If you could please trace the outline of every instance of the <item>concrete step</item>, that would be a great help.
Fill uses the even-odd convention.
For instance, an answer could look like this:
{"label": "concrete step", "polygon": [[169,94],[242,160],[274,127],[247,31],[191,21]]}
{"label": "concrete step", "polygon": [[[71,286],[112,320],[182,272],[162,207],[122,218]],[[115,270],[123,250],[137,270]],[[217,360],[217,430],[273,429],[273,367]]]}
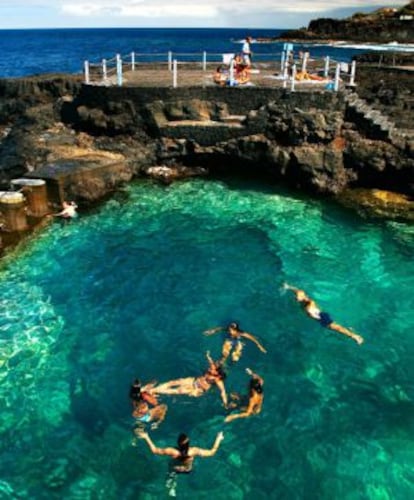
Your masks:
{"label": "concrete step", "polygon": [[223,123],[230,124],[240,124],[246,119],[246,115],[229,115],[222,117],[221,120]]}

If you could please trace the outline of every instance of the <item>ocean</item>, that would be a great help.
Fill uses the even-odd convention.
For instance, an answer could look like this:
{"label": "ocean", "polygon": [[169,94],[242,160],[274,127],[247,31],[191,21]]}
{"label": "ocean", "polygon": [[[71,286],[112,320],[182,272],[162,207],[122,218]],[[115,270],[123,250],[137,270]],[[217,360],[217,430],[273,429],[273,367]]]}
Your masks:
{"label": "ocean", "polygon": [[[72,224],[55,222],[0,261],[0,499],[153,500],[169,497],[165,484],[169,459],[151,454],[146,444],[135,437],[128,391],[133,378],[159,382],[202,374],[206,366],[206,351],[218,359],[224,339],[218,334],[207,338],[201,333],[206,329],[236,321],[265,345],[266,355],[247,340],[239,363],[227,365],[227,392],[246,394],[249,378],[244,370],[249,367],[264,378],[264,402],[261,414],[224,424],[226,414],[215,389],[200,397],[162,396],[169,409],[164,423],[149,433],[158,447],[175,446],[178,433],[187,432],[194,446],[210,448],[218,431],[224,431],[224,439],[215,457],[197,459],[192,474],[178,476],[176,498],[230,500],[408,500],[414,497],[414,419],[414,311],[412,293],[414,282],[414,228],[410,224],[363,218],[329,200],[316,199],[264,181],[243,178],[191,179],[166,186],[147,180],[134,181],[99,206],[82,213]],[[191,30],[166,30],[165,41],[160,30],[73,30],[65,38],[63,30],[0,33],[14,49],[13,65],[6,65],[1,54],[1,71],[19,71],[21,75],[47,71],[77,72],[82,59],[130,49],[149,49],[149,39],[164,50],[179,38],[189,44]],[[291,294],[283,289],[284,281],[305,289],[336,321],[365,337],[362,345],[323,327],[305,315]],[[223,50],[246,34],[244,30],[206,30],[192,30],[206,34],[190,47],[202,51],[208,38],[216,51]],[[145,43],[136,35],[148,31]]]}
{"label": "ocean", "polygon": [[[34,74],[57,73],[81,73],[83,69],[83,62],[87,60],[95,64],[104,59],[114,58],[118,53],[122,56],[137,52],[137,62],[152,62],[167,61],[167,51],[172,51],[178,60],[201,60],[202,54],[206,50],[208,60],[217,60],[221,54],[240,50],[242,41],[247,34],[253,37],[252,49],[256,60],[279,60],[284,46],[282,42],[258,43],[259,38],[274,38],[282,33],[281,29],[187,29],[125,29],[106,28],[108,29],[62,29],[0,30],[0,78],[20,77]],[[387,46],[365,45],[345,45],[295,44],[295,51],[305,50],[310,52],[311,57],[320,58],[327,56],[339,61],[349,62],[353,55],[369,50],[374,50],[378,48],[407,51],[414,51],[414,45],[399,46],[394,44]]]}

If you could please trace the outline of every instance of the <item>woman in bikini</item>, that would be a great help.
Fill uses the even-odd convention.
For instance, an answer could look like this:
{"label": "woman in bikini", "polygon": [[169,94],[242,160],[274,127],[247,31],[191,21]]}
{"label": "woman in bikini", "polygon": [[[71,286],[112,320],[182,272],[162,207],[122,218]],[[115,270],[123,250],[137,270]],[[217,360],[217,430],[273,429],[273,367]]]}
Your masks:
{"label": "woman in bikini", "polygon": [[159,404],[155,395],[150,394],[149,390],[153,387],[154,383],[146,384],[145,386],[141,386],[141,382],[136,378],[130,387],[129,396],[132,402],[133,410],[132,415],[136,420],[139,429],[141,424],[151,423],[151,429],[156,429],[165,418],[166,414],[168,408],[166,404]]}
{"label": "woman in bikini", "polygon": [[295,295],[296,299],[303,307],[307,315],[319,322],[324,327],[340,333],[351,338],[360,345],[364,342],[364,338],[351,330],[333,321],[329,313],[321,311],[316,302],[312,299],[302,290],[294,287],[284,282],[284,289],[292,291]]}
{"label": "woman in bikini", "polygon": [[176,478],[177,474],[187,474],[192,472],[194,457],[211,457],[216,453],[224,436],[222,432],[218,433],[212,448],[206,449],[190,446],[190,440],[186,434],[180,434],[177,441],[177,447],[158,448],[154,443],[146,432],[140,431],[137,436],[146,441],[152,453],[159,455],[169,456],[173,459],[170,464],[166,485],[170,496],[176,496]]}
{"label": "woman in bikini", "polygon": [[190,377],[177,379],[169,381],[151,388],[151,393],[157,394],[186,395],[193,397],[199,397],[206,393],[213,385],[217,386],[220,392],[221,398],[225,407],[227,407],[227,393],[224,385],[225,373],[222,367],[222,363],[213,361],[208,351],[206,355],[209,365],[207,371],[202,375],[198,377]]}
{"label": "woman in bikini", "polygon": [[259,414],[261,411],[264,397],[263,388],[264,380],[258,375],[251,370],[252,369],[247,368],[246,371],[251,377],[249,385],[249,389],[248,402],[247,406],[242,412],[229,415],[225,418],[225,422],[227,423],[239,418],[245,418],[250,416]]}
{"label": "woman in bikini", "polygon": [[244,344],[241,339],[247,339],[255,343],[261,352],[266,353],[267,351],[262,345],[252,334],[242,331],[239,327],[238,323],[232,322],[226,327],[219,326],[205,331],[203,333],[208,336],[215,334],[221,331],[225,331],[225,337],[222,349],[222,364],[226,361],[230,354],[233,362],[237,362],[241,356]]}

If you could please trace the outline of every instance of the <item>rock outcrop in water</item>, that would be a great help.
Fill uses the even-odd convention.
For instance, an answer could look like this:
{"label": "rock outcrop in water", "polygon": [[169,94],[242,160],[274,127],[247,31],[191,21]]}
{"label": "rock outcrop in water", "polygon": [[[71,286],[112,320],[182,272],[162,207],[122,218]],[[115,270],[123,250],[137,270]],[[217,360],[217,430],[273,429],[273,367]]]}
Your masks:
{"label": "rock outcrop in water", "polygon": [[381,8],[370,14],[356,13],[351,17],[346,19],[340,19],[322,18],[313,20],[309,23],[308,28],[303,28],[296,30],[291,30],[283,33],[282,37],[286,39],[317,40],[348,40],[373,43],[371,42],[384,43],[394,42],[405,43],[414,43],[414,1],[412,1],[400,9],[390,8]]}
{"label": "rock outcrop in water", "polygon": [[206,174],[206,172],[264,175],[314,193],[337,194],[350,187],[389,189],[412,196],[414,192],[414,137],[411,130],[401,130],[388,120],[384,110],[374,113],[366,99],[362,100],[351,90],[338,94],[324,91],[288,92],[283,89],[220,89],[214,88],[146,89],[83,86],[77,77],[49,76],[0,81],[0,178],[3,189],[7,187],[10,179],[27,175],[54,180],[60,184],[64,196],[88,203],[101,199],[120,185],[139,175],[161,175],[166,182],[185,176]]}

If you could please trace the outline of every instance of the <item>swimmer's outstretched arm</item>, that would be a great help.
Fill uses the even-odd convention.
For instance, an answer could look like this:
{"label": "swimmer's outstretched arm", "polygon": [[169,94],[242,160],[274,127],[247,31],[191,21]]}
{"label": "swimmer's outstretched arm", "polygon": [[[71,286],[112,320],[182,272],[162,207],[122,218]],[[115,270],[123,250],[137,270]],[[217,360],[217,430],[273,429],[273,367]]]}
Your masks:
{"label": "swimmer's outstretched arm", "polygon": [[217,333],[221,331],[225,330],[225,327],[219,326],[214,328],[206,330],[203,333],[204,335],[209,336]]}
{"label": "swimmer's outstretched arm", "polygon": [[256,337],[251,334],[246,332],[242,332],[240,335],[240,336],[250,340],[254,343],[255,343],[261,352],[266,353],[267,353],[267,351],[263,346],[257,339]]}
{"label": "swimmer's outstretched arm", "polygon": [[286,290],[290,290],[296,292],[300,290],[300,289],[297,288],[292,286],[286,282],[283,283],[283,288]]}
{"label": "swimmer's outstretched arm", "polygon": [[206,353],[206,357],[210,366],[215,365],[215,363],[210,354],[210,351],[207,351]]}
{"label": "swimmer's outstretched arm", "polygon": [[250,369],[251,368],[246,368],[246,373],[251,376],[251,377],[256,379],[259,380],[260,384],[262,384],[263,386],[264,381],[262,377],[261,377]]}
{"label": "swimmer's outstretched arm", "polygon": [[177,449],[170,447],[162,448],[158,448],[151,439],[149,435],[144,431],[138,431],[137,429],[136,433],[137,437],[146,441],[150,449],[153,454],[170,456],[174,458],[178,457],[180,453]]}
{"label": "swimmer's outstretched arm", "polygon": [[253,413],[253,408],[254,407],[250,408],[250,404],[246,411],[239,413],[235,413],[226,417],[224,421],[227,423],[239,418],[246,418],[252,415]]}
{"label": "swimmer's outstretched arm", "polygon": [[285,282],[283,286],[284,289],[292,291],[295,294],[296,300],[300,302],[304,300],[312,300],[304,291],[304,290],[294,287]]}
{"label": "swimmer's outstretched arm", "polygon": [[248,405],[248,406],[245,411],[239,413],[235,413],[226,417],[224,421],[227,423],[239,418],[246,418],[258,412],[259,411],[255,412],[255,409],[257,405],[257,404],[256,400],[250,399]]}
{"label": "swimmer's outstretched arm", "polygon": [[192,457],[193,456],[208,457],[214,456],[217,451],[219,447],[221,442],[224,438],[224,436],[223,432],[219,432],[216,437],[215,441],[211,449],[204,449],[196,447],[192,447],[190,448]]}

